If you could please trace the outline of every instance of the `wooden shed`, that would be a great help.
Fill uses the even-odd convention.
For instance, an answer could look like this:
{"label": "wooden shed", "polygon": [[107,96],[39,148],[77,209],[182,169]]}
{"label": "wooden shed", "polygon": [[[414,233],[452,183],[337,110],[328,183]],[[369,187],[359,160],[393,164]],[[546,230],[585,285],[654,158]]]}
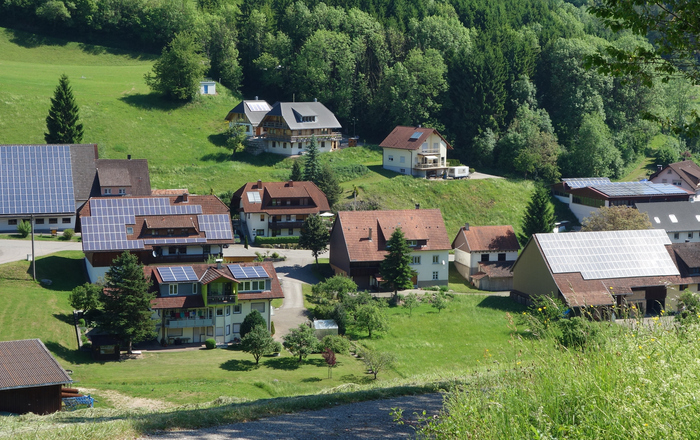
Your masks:
{"label": "wooden shed", "polygon": [[63,385],[72,382],[66,371],[59,364],[39,339],[23,340],[0,342],[0,411],[21,414],[30,412],[43,415],[59,411],[61,407],[61,389]]}
{"label": "wooden shed", "polygon": [[114,335],[91,335],[90,338],[92,345],[92,358],[95,360],[99,360],[103,361],[108,360],[120,361],[120,346],[118,338]]}

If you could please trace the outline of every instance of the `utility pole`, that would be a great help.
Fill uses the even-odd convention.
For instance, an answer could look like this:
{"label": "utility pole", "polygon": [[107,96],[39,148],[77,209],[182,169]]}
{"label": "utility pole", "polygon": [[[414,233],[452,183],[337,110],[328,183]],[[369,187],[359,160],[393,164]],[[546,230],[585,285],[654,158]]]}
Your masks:
{"label": "utility pole", "polygon": [[35,255],[35,250],[34,229],[34,214],[30,215],[31,228],[31,232],[32,254],[32,266],[33,280],[36,281],[36,276]]}

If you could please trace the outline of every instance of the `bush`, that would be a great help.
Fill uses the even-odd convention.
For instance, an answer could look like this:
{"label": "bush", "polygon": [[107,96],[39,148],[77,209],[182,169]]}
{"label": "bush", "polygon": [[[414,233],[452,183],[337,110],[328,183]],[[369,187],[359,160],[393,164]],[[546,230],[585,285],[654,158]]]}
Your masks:
{"label": "bush", "polygon": [[538,295],[531,298],[533,304],[529,307],[527,312],[523,312],[521,316],[521,323],[528,325],[531,333],[538,338],[543,338],[547,330],[563,317],[566,307],[560,300],[544,295]]}
{"label": "bush", "polygon": [[345,338],[341,336],[335,335],[326,335],[321,341],[318,348],[321,351],[325,351],[326,348],[330,349],[334,352],[340,354],[347,354],[349,351],[350,345],[349,341]]}
{"label": "bush", "polygon": [[317,304],[312,310],[313,318],[319,320],[332,319],[332,316],[334,308],[334,304]]}
{"label": "bush", "polygon": [[83,350],[90,351],[92,350],[92,343],[89,341],[85,343],[83,343],[82,348]]}
{"label": "bush", "polygon": [[279,353],[282,351],[283,347],[282,343],[278,341],[274,341],[273,345],[272,343],[271,352],[274,353]]}
{"label": "bush", "polygon": [[460,160],[459,159],[449,158],[447,160],[447,165],[450,166],[460,166],[461,164]]}
{"label": "bush", "polygon": [[297,244],[299,241],[299,236],[289,236],[267,237],[263,237],[259,236],[255,238],[255,243],[260,246],[263,245],[286,244]]}
{"label": "bush", "polygon": [[270,323],[270,329],[271,327],[270,333],[271,335],[275,335],[275,323],[273,322]]}
{"label": "bush", "polygon": [[209,339],[206,339],[205,344],[206,349],[210,350],[216,348],[216,343],[215,339],[211,338],[207,338]]}
{"label": "bush", "polygon": [[563,319],[557,322],[562,335],[557,338],[558,342],[563,346],[569,348],[583,349],[587,346],[596,341],[598,336],[598,328],[594,326],[591,322],[584,318],[580,317],[575,317],[568,319]]}
{"label": "bush", "polygon": [[86,325],[85,319],[81,318],[78,321],[78,326],[81,327],[85,327]]}
{"label": "bush", "polygon": [[273,252],[271,255],[272,258],[276,259],[280,258],[280,256],[277,252]]}
{"label": "bush", "polygon": [[30,222],[22,220],[23,221],[18,222],[17,226],[17,230],[20,236],[23,238],[27,237],[31,232],[32,227]]}
{"label": "bush", "polygon": [[67,240],[71,240],[75,234],[74,230],[69,228],[69,229],[64,230],[62,235],[63,239]]}

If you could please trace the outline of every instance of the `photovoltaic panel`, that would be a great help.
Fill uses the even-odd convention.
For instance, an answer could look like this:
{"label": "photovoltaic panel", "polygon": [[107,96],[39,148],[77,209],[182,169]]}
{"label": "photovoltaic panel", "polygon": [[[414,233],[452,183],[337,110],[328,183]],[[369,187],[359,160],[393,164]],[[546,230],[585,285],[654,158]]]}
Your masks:
{"label": "photovoltaic panel", "polygon": [[228,265],[228,267],[231,272],[236,279],[247,279],[266,278],[270,277],[264,268],[260,266],[250,266],[232,265]]}
{"label": "photovoltaic panel", "polygon": [[160,275],[164,282],[177,282],[198,281],[196,274],[191,266],[164,266],[162,267],[158,267],[157,269]]}
{"label": "photovoltaic panel", "polygon": [[251,203],[261,203],[261,199],[260,194],[256,191],[250,191],[245,194],[247,194],[248,202]]}
{"label": "photovoltaic panel", "polygon": [[687,191],[679,187],[669,184],[646,182],[612,182],[607,184],[589,185],[593,188],[610,197],[637,196],[668,195],[688,195]]}
{"label": "photovoltaic panel", "polygon": [[597,185],[603,185],[611,182],[609,178],[605,177],[591,177],[589,178],[563,178],[562,181],[566,183],[571,189],[582,188]]}
{"label": "photovoltaic panel", "polygon": [[677,268],[671,259],[664,245],[672,243],[664,230],[651,229],[646,230],[591,232],[582,232],[559,234],[536,234],[537,240],[553,273],[563,273],[580,272],[585,280],[598,279],[679,275]]}
{"label": "photovoltaic panel", "polygon": [[143,240],[145,245],[155,245],[178,244],[190,244],[205,243],[207,242],[206,238],[199,237],[187,238],[176,238],[172,237],[170,238],[146,239]]}
{"label": "photovoltaic panel", "polygon": [[267,112],[272,109],[271,108],[266,102],[248,102],[247,104],[248,106],[251,111],[260,112],[265,111],[263,112]]}
{"label": "photovoltaic panel", "polygon": [[226,214],[215,214],[211,215],[198,215],[199,231],[205,231],[207,239],[233,239],[232,227],[229,216]]}
{"label": "photovoltaic panel", "polygon": [[75,203],[70,152],[70,145],[38,145],[34,146],[12,145],[0,146],[0,214],[65,214],[75,212]]}
{"label": "photovoltaic panel", "polygon": [[419,131],[415,131],[411,136],[410,139],[414,140],[419,139],[422,135],[423,133]]}

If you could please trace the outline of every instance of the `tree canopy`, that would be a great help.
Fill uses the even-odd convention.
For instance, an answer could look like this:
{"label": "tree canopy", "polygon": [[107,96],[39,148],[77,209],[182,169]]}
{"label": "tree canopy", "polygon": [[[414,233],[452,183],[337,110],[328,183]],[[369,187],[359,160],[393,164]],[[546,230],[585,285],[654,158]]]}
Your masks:
{"label": "tree canopy", "polygon": [[202,49],[195,39],[194,35],[187,32],[177,34],[164,50],[161,55],[155,63],[152,71],[145,74],[146,84],[154,91],[162,94],[166,97],[173,100],[186,101],[192,100],[197,94],[199,90],[199,84],[208,68],[208,60],[202,54]]}
{"label": "tree canopy", "polygon": [[312,214],[305,219],[301,229],[299,241],[299,246],[304,249],[310,250],[315,258],[316,265],[318,265],[318,256],[327,251],[330,234],[322,218],[316,214]]}
{"label": "tree canopy", "polygon": [[411,250],[400,227],[397,227],[386,244],[387,253],[380,265],[380,274],[384,279],[386,284],[389,285],[394,292],[394,297],[396,297],[399,289],[405,289],[413,287],[412,279],[415,271],[410,267],[411,261]]}
{"label": "tree canopy", "polygon": [[301,323],[297,328],[291,329],[289,333],[283,337],[283,345],[294,355],[299,357],[297,362],[300,362],[315,350],[318,342],[313,330],[308,325]]}
{"label": "tree canopy", "polygon": [[242,338],[241,345],[243,351],[250,354],[254,357],[257,366],[259,363],[259,359],[264,355],[273,352],[275,348],[274,340],[267,329],[265,325],[257,325]]}
{"label": "tree canopy", "polygon": [[44,136],[47,144],[73,144],[81,142],[84,134],[83,123],[78,123],[79,117],[79,109],[77,105],[67,76],[64,73],[59,79],[59,83],[55,90],[53,99],[51,97],[51,105],[46,121],[47,127],[47,131]]}
{"label": "tree canopy", "polygon": [[612,206],[610,207],[602,207],[587,217],[583,219],[583,224],[582,231],[604,231],[627,230],[650,229],[652,225],[647,214],[632,207],[624,206]]}

